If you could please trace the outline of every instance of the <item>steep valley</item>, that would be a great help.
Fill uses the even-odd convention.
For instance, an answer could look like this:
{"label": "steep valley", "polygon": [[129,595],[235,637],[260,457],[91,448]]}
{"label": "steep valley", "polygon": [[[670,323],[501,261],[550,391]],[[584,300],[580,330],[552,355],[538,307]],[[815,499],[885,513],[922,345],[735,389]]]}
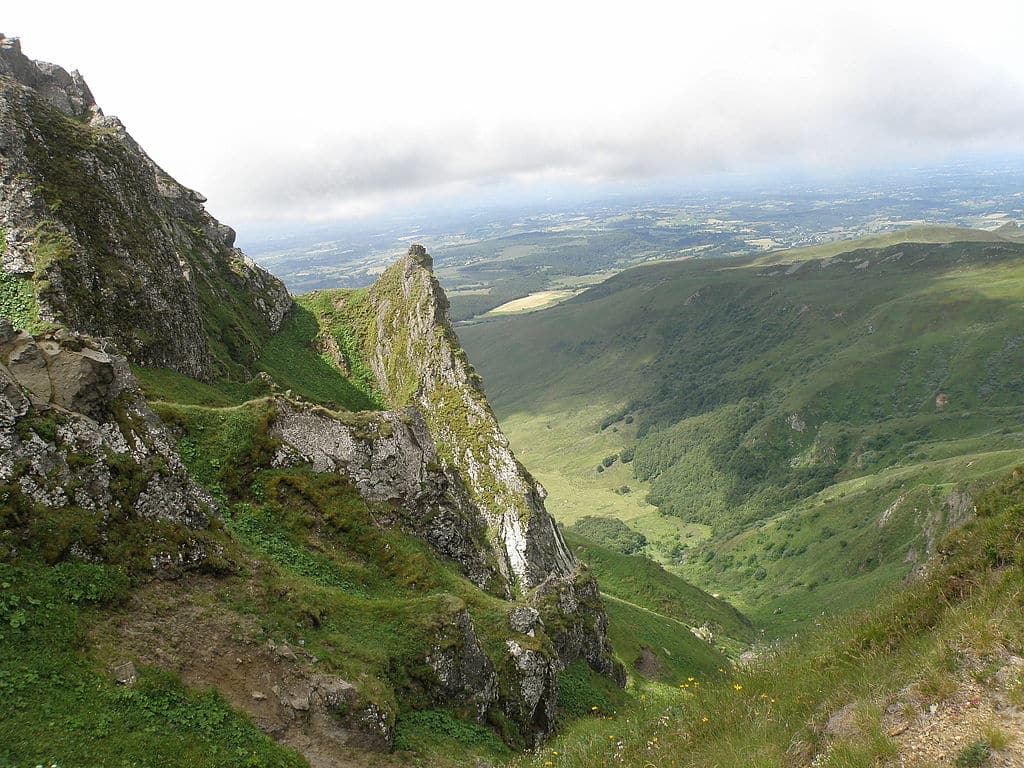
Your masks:
{"label": "steep valley", "polygon": [[933,554],[940,534],[970,514],[972,494],[1024,460],[1021,424],[1024,245],[997,233],[930,229],[921,238],[946,242],[905,243],[820,255],[817,248],[745,260],[692,260],[633,268],[556,309],[464,327],[460,334],[487,383],[488,392],[516,448],[551,491],[550,506],[564,524],[591,513],[621,519],[650,540],[644,551],[703,588],[726,595],[772,637],[801,628],[824,613],[870,604],[881,590],[898,583]]}
{"label": "steep valley", "polygon": [[0,38],[0,768],[76,766],[214,767],[461,766],[522,768],[824,766],[843,768],[945,765],[983,751],[990,765],[1024,766],[1024,334],[1024,241],[1017,230],[909,229],[864,241],[741,258],[662,261],[627,270],[555,306],[458,327],[430,255],[415,243],[364,289],[325,289],[297,296],[234,246],[234,232],[206,213],[203,196],[171,179],[96,102],[81,75],[24,56],[18,40]]}

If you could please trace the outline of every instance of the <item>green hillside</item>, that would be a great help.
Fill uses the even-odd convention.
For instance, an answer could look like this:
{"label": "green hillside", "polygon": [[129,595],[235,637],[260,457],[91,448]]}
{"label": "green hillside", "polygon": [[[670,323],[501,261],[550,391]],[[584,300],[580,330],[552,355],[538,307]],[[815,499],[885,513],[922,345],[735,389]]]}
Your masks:
{"label": "green hillside", "polygon": [[757,661],[699,681],[701,685],[669,691],[654,689],[614,720],[594,718],[567,731],[542,753],[513,762],[517,768],[587,768],[604,765],[712,768],[735,768],[815,765],[830,768],[871,768],[879,766],[1017,766],[1024,760],[1024,731],[1021,726],[1024,697],[1024,614],[1020,609],[1024,580],[1021,534],[1024,524],[1024,474],[1018,469],[978,496],[978,518],[946,538],[925,577],[879,598],[875,606],[825,623],[791,642],[763,650]]}
{"label": "green hillside", "polygon": [[1018,240],[1021,234],[1019,229],[1005,225],[993,231],[969,229],[959,227],[919,225],[854,240],[839,240],[813,246],[773,251],[757,258],[759,264],[780,264],[806,260],[830,258],[848,252],[853,248],[879,249],[905,243],[944,244],[954,242],[991,242],[996,243]]}
{"label": "green hillside", "polygon": [[[693,675],[706,676],[727,665],[726,656],[738,656],[754,639],[754,632],[748,620],[732,607],[695,587],[647,558],[621,554],[566,530],[565,539],[578,557],[590,565],[601,587],[609,618],[609,635],[616,653],[633,675],[660,682],[678,683]],[[713,645],[695,635],[694,630],[707,632],[706,637]]]}
{"label": "green hillside", "polygon": [[[295,308],[257,362],[266,374],[243,384],[225,379],[204,383],[167,369],[133,368],[154,410],[176,435],[178,452],[194,478],[217,498],[222,515],[201,541],[212,554],[200,572],[154,581],[132,566],[152,536],[143,525],[127,526],[102,542],[109,563],[83,563],[66,557],[75,540],[102,540],[93,512],[75,509],[52,512],[37,505],[9,504],[9,487],[0,485],[1,543],[18,555],[0,563],[0,689],[9,710],[0,723],[0,766],[46,764],[51,755],[83,764],[112,765],[122,758],[139,764],[145,754],[163,765],[303,766],[307,743],[275,743],[252,723],[256,693],[239,681],[235,667],[264,665],[265,648],[282,646],[301,663],[360,683],[353,707],[379,706],[393,724],[396,755],[354,751],[344,753],[353,765],[461,765],[469,759],[505,760],[520,743],[515,727],[496,710],[481,724],[467,710],[432,699],[421,662],[467,613],[478,627],[481,646],[496,657],[505,651],[509,603],[474,586],[418,538],[377,520],[402,514],[390,504],[366,503],[346,480],[304,469],[271,469],[270,459],[277,444],[269,431],[279,392],[335,409],[379,409],[378,397],[333,303],[347,292],[320,292],[297,298]],[[613,650],[629,669],[635,685],[676,684],[727,666],[725,652],[741,649],[753,634],[742,615],[644,559],[625,557],[574,537],[571,544],[610,585],[605,597]],[[580,662],[571,665],[559,676],[561,728],[570,728],[595,706],[611,714],[636,699]],[[109,672],[127,659],[138,664],[138,685],[119,687]],[[719,647],[712,647],[688,628],[711,624]],[[310,742],[337,758],[336,748]],[[170,538],[184,535],[167,525]]]}
{"label": "green hillside", "polygon": [[661,565],[644,557],[624,555],[596,544],[567,530],[564,535],[567,542],[581,559],[588,563],[597,577],[604,593],[683,623],[691,627],[706,626],[727,645],[749,643],[755,638],[749,621],[735,609],[664,569]]}
{"label": "green hillside", "polygon": [[969,514],[975,489],[1024,458],[1024,246],[990,233],[933,229],[931,239],[958,238],[949,243],[905,243],[862,248],[821,259],[820,248],[793,254],[786,264],[772,258],[667,262],[630,270],[553,309],[462,328],[459,333],[517,452],[550,489],[549,507],[563,522],[593,513],[618,517],[649,538],[648,552],[707,590],[720,593],[774,634],[792,631],[824,612],[869,603],[878,590],[899,581],[927,556],[948,524]]}

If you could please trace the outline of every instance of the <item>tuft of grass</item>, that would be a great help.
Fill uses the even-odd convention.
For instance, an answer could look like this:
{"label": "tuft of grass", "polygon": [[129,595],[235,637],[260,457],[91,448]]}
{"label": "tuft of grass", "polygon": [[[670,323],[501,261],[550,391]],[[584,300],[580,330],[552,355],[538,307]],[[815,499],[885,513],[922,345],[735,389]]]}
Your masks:
{"label": "tuft of grass", "polygon": [[1009,737],[1006,732],[996,725],[992,725],[985,728],[983,734],[983,739],[990,747],[993,751],[998,752],[1006,748],[1009,743]]}
{"label": "tuft of grass", "polygon": [[15,328],[26,330],[31,333],[37,333],[45,328],[45,324],[40,321],[33,280],[29,278],[19,277],[0,271],[0,316],[6,317]]}
{"label": "tuft of grass", "polygon": [[985,740],[977,740],[964,748],[957,754],[954,765],[958,768],[979,768],[989,764],[992,754],[992,749],[989,743]]}
{"label": "tuft of grass", "polygon": [[594,716],[606,716],[613,715],[628,702],[628,694],[604,676],[599,675],[589,668],[585,662],[576,660],[558,675],[559,688],[558,701],[560,718],[567,719]]}
{"label": "tuft of grass", "polygon": [[396,721],[394,746],[397,751],[414,753],[419,759],[441,761],[446,764],[456,754],[462,762],[474,758],[491,761],[507,759],[511,754],[510,750],[497,736],[493,730],[479,724],[462,719],[443,709],[413,711],[402,715]]}

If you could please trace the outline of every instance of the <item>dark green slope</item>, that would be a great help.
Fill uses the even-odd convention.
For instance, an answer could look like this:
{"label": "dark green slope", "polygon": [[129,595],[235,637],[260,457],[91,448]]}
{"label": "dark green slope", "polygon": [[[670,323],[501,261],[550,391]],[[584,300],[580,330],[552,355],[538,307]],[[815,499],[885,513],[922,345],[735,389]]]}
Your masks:
{"label": "dark green slope", "polygon": [[801,624],[820,611],[851,607],[904,576],[934,548],[935,539],[947,525],[969,513],[971,490],[1024,458],[1024,244],[978,241],[865,248],[824,259],[795,256],[787,263],[766,263],[772,259],[665,263],[632,269],[553,309],[464,328],[460,333],[510,434],[531,436],[516,426],[547,420],[546,440],[579,441],[581,434],[620,431],[622,448],[633,452],[632,473],[663,513],[712,527],[712,540],[655,553],[706,588],[725,593],[776,631]]}

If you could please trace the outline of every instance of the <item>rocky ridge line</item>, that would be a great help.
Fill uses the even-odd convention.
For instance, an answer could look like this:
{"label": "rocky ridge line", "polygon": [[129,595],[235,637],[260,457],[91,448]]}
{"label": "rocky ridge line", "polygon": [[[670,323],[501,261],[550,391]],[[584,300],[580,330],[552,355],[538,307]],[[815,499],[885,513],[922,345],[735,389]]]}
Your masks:
{"label": "rocky ridge line", "polygon": [[203,381],[219,375],[249,373],[262,341],[278,328],[292,302],[284,285],[234,247],[235,232],[212,218],[201,205],[206,199],[176,182],[147,156],[117,118],[103,115],[82,76],[49,63],[32,61],[23,54],[18,40],[0,37],[0,233],[0,277],[32,282],[40,324],[57,323],[79,332],[114,339],[133,363],[171,368]]}

